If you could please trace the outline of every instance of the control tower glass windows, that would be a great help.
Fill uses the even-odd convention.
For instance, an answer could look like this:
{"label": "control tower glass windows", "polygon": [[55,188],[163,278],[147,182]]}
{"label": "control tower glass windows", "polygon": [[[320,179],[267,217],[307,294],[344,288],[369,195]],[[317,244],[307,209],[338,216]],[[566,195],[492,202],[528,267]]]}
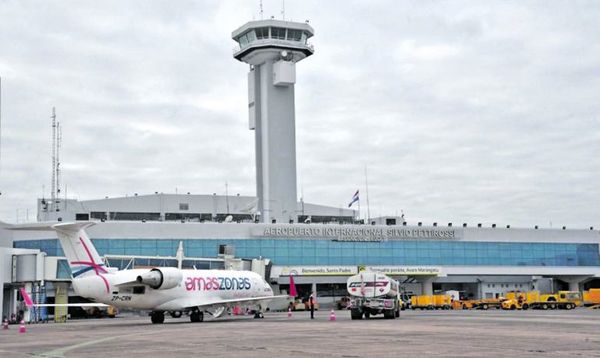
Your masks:
{"label": "control tower glass windows", "polygon": [[238,38],[239,43],[241,47],[245,47],[248,43],[247,35],[245,33]]}
{"label": "control tower glass windows", "polygon": [[275,39],[279,39],[284,40],[286,39],[286,30],[285,28],[273,27],[271,29],[271,37]]}
{"label": "control tower glass windows", "polygon": [[264,27],[262,28],[256,28],[255,31],[256,37],[258,40],[267,39],[269,38],[269,29],[268,27]]}
{"label": "control tower glass windows", "polygon": [[300,41],[305,44],[307,43],[307,34],[304,32],[303,31],[301,35],[301,39]]}
{"label": "control tower glass windows", "polygon": [[291,41],[301,41],[302,36],[303,34],[301,30],[288,29],[287,35],[287,39]]}

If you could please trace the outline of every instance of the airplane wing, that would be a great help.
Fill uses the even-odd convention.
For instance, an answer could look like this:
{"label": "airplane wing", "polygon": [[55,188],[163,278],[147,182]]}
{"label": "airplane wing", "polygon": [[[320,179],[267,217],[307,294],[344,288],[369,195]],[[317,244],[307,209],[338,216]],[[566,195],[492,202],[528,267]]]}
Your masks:
{"label": "airplane wing", "polygon": [[32,307],[30,306],[37,307],[107,307],[110,306],[102,303],[78,303],[56,304],[37,304],[33,303],[32,305],[27,305],[27,307]]}
{"label": "airplane wing", "polygon": [[34,303],[29,295],[24,288],[20,288],[20,292],[24,300],[25,304],[28,308],[31,307],[108,307],[108,305],[101,303],[77,303],[55,304],[38,304]]}

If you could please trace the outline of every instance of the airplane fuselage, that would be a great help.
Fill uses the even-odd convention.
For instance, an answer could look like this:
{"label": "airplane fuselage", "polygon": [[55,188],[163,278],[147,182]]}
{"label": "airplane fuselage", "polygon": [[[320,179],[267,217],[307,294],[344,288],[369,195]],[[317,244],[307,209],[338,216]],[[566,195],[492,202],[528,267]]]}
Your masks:
{"label": "airplane fuselage", "polygon": [[120,308],[160,311],[176,311],[185,310],[196,305],[198,301],[208,305],[213,303],[217,304],[223,301],[259,297],[272,296],[273,292],[268,283],[259,275],[250,271],[214,270],[181,270],[181,279],[171,288],[153,288],[148,285],[135,282],[139,276],[148,273],[149,269],[132,269],[107,274],[83,277],[73,279],[73,286],[76,293],[83,297]]}

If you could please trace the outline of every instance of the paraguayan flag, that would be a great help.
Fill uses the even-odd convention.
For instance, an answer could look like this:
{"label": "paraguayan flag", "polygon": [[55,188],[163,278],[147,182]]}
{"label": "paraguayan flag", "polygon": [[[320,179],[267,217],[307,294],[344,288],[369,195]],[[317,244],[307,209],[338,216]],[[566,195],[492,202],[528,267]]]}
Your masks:
{"label": "paraguayan flag", "polygon": [[351,201],[348,205],[348,207],[351,207],[355,202],[359,201],[359,191],[358,189],[352,198]]}

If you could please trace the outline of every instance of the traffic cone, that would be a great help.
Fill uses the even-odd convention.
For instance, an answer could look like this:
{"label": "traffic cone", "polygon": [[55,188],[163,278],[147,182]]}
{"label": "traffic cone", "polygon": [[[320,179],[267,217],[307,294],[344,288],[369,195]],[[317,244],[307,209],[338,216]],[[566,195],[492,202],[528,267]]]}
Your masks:
{"label": "traffic cone", "polygon": [[288,308],[288,310],[287,317],[290,318],[292,317],[292,312],[291,308]]}
{"label": "traffic cone", "polygon": [[26,333],[27,330],[25,324],[24,320],[21,320],[19,328],[19,333]]}
{"label": "traffic cone", "polygon": [[5,319],[2,324],[3,328],[3,330],[8,330],[9,328],[9,324],[7,319]]}
{"label": "traffic cone", "polygon": [[336,320],[336,316],[333,308],[330,313],[329,318],[330,321],[334,321]]}

